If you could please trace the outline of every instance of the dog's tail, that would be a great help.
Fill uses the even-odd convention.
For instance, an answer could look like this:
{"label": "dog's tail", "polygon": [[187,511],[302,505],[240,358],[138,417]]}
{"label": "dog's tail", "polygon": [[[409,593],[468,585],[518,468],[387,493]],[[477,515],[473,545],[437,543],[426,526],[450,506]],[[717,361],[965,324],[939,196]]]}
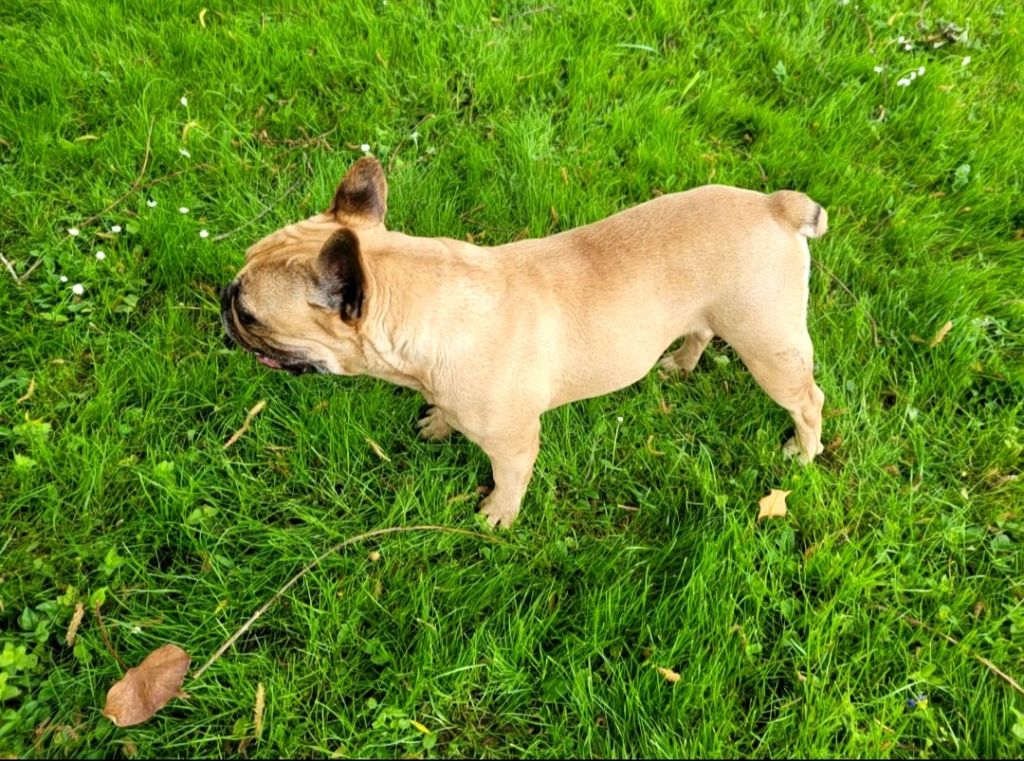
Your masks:
{"label": "dog's tail", "polygon": [[824,208],[803,193],[787,190],[781,190],[770,195],[769,200],[777,217],[797,232],[809,238],[816,238],[824,235],[828,228],[828,215]]}

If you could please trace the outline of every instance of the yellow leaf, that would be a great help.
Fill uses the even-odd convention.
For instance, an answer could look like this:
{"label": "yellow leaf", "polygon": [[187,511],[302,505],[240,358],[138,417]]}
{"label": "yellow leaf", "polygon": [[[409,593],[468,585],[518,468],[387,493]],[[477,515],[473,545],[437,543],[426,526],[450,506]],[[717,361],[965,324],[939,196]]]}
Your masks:
{"label": "yellow leaf", "polygon": [[784,517],[787,513],[786,497],[792,492],[787,491],[772,489],[769,494],[759,500],[759,508],[758,521],[768,518]]}
{"label": "yellow leaf", "polygon": [[671,683],[675,683],[679,681],[681,677],[678,673],[671,669],[662,667],[657,667],[658,673],[667,681]]}
{"label": "yellow leaf", "polygon": [[199,22],[201,27],[205,28],[206,24],[205,23],[205,17],[207,12],[207,8],[202,8],[199,14]]}
{"label": "yellow leaf", "polygon": [[431,730],[421,723],[415,720],[409,719],[410,725],[425,735],[429,735],[433,734]]}

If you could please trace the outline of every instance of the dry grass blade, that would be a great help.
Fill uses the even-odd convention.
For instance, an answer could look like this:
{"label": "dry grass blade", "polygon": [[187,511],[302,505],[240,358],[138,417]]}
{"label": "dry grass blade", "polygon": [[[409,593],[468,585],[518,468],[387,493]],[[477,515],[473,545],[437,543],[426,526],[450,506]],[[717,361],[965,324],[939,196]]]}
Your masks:
{"label": "dry grass blade", "polygon": [[953,327],[953,321],[947,321],[936,333],[929,343],[929,348],[933,349],[942,342]]}
{"label": "dry grass blade", "polygon": [[371,438],[367,436],[365,439],[375,454],[381,459],[387,462],[391,462],[391,459],[379,444]]}
{"label": "dry grass blade", "polygon": [[36,381],[33,375],[30,381],[28,388],[25,394],[20,397],[15,401],[19,404],[29,400],[33,396],[36,389]]}
{"label": "dry grass blade", "polygon": [[253,715],[253,720],[255,736],[257,740],[261,737],[263,726],[263,716],[265,708],[265,689],[263,683],[259,682],[257,685]]}
{"label": "dry grass blade", "polygon": [[658,673],[667,681],[674,684],[679,681],[681,677],[679,673],[671,669],[663,667],[657,667]]}
{"label": "dry grass blade", "polygon": [[77,633],[84,616],[85,608],[83,603],[80,601],[76,603],[75,609],[67,630],[65,638],[66,646],[71,647],[74,645]]}

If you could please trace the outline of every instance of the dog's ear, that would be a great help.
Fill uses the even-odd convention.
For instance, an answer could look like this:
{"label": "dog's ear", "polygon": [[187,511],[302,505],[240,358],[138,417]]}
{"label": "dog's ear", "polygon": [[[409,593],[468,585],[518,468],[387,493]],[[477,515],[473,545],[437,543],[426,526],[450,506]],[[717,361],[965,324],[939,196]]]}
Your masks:
{"label": "dog's ear", "polygon": [[363,157],[352,165],[340,183],[327,213],[333,215],[341,224],[382,224],[385,218],[387,206],[387,183],[380,163],[374,157]]}
{"label": "dog's ear", "polygon": [[358,240],[353,232],[346,228],[342,228],[331,235],[320,251],[317,262],[318,280],[324,303],[327,307],[337,310],[343,321],[350,324],[362,317],[365,294],[364,289],[364,273],[360,256]]}

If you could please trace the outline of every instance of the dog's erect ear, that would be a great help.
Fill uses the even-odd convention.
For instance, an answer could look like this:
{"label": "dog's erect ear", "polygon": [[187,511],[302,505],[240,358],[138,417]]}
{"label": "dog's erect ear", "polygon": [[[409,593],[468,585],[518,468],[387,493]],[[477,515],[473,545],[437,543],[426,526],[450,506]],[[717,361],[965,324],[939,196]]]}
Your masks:
{"label": "dog's erect ear", "polygon": [[337,310],[345,323],[355,322],[362,316],[364,297],[364,274],[360,257],[358,240],[351,230],[344,228],[337,231],[327,240],[318,256],[317,265],[320,285],[325,303],[329,308]]}
{"label": "dog's erect ear", "polygon": [[327,213],[333,215],[342,224],[354,222],[359,223],[379,224],[383,223],[387,207],[387,184],[380,163],[373,157],[363,157],[352,165],[340,183]]}

